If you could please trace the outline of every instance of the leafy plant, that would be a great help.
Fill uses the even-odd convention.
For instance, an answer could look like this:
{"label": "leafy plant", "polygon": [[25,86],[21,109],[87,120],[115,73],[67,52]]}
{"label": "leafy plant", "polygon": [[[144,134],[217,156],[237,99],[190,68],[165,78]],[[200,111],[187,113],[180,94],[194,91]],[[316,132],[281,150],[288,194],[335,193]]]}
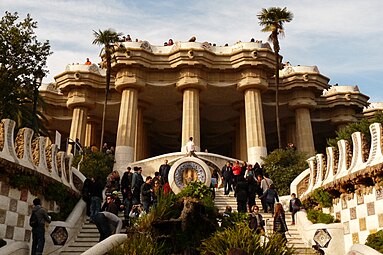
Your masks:
{"label": "leafy plant", "polygon": [[111,156],[101,152],[95,152],[89,151],[83,155],[83,160],[80,165],[80,171],[88,178],[93,177],[98,178],[101,180],[106,180],[108,174],[112,171],[114,163],[114,158]]}
{"label": "leafy plant", "polygon": [[251,230],[246,223],[238,223],[234,227],[225,229],[224,231],[219,231],[215,232],[212,236],[204,240],[201,245],[199,249],[202,255],[208,254],[221,255],[226,255],[229,250],[233,248],[238,248],[250,254],[275,255],[286,255],[295,254],[294,249],[285,245],[280,245],[284,243],[279,234],[270,236],[267,242],[263,241],[264,237],[255,233],[255,231]]}
{"label": "leafy plant", "polygon": [[379,230],[378,232],[371,234],[368,236],[365,244],[370,247],[381,253],[383,253],[383,230]]}
{"label": "leafy plant", "polygon": [[332,200],[333,200],[333,196],[327,191],[322,188],[317,188],[319,189],[315,189],[311,196],[312,196],[313,200],[315,201],[323,208],[331,207],[333,205]]}
{"label": "leafy plant", "polygon": [[324,213],[320,210],[308,210],[307,213],[307,217],[313,224],[320,223],[328,224],[336,222],[335,218],[331,215],[326,213]]}
{"label": "leafy plant", "polygon": [[293,180],[303,171],[309,167],[306,161],[307,157],[306,154],[290,148],[285,149],[276,149],[266,157],[263,158],[264,162],[263,168],[265,172],[269,174],[274,183],[278,183],[276,187],[278,191],[279,195],[288,195],[290,190],[290,185]]}
{"label": "leafy plant", "polygon": [[155,242],[150,234],[144,233],[136,232],[129,236],[129,241],[124,242],[122,245],[117,248],[114,248],[110,253],[109,251],[108,254],[113,255],[128,254],[133,255],[139,255],[143,254],[148,255],[157,255],[164,254],[163,251],[163,244],[158,242]]}
{"label": "leafy plant", "polygon": [[361,132],[365,137],[367,143],[370,144],[371,140],[371,135],[369,130],[369,126],[373,123],[383,123],[383,112],[379,112],[375,114],[374,118],[370,119],[364,118],[356,122],[351,123],[347,125],[343,128],[337,131],[336,132],[336,137],[331,139],[328,139],[327,142],[328,145],[337,149],[338,147],[337,142],[342,139],[346,140],[351,143],[352,141],[352,134],[355,132]]}

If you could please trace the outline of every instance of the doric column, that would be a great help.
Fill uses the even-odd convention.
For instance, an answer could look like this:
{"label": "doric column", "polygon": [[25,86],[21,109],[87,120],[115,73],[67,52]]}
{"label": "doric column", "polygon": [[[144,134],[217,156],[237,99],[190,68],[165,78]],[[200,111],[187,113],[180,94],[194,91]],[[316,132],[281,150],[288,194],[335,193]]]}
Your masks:
{"label": "doric column", "polygon": [[247,159],[249,163],[254,164],[257,162],[262,163],[261,157],[265,157],[267,154],[266,139],[265,134],[263,112],[262,106],[261,91],[266,89],[268,85],[267,81],[267,77],[260,72],[256,73],[250,73],[248,77],[244,78],[239,82],[238,87],[244,93],[245,109],[246,130],[247,150]]}
{"label": "doric column", "polygon": [[301,91],[298,93],[296,93],[295,98],[289,101],[289,107],[295,110],[296,134],[296,146],[298,150],[307,153],[311,156],[315,154],[315,149],[312,128],[311,122],[310,109],[314,107],[316,103],[314,99],[314,95],[309,91]]}
{"label": "doric column", "polygon": [[116,90],[122,93],[116,140],[115,161],[116,161],[114,169],[122,173],[125,171],[127,165],[133,162],[135,158],[135,147],[137,122],[138,100],[138,92],[145,84],[136,72],[131,72],[135,70],[130,70],[128,71],[121,71],[116,75],[115,84]]}
{"label": "doric column", "polygon": [[96,144],[95,137],[97,136],[95,135],[96,129],[95,131],[96,124],[95,122],[88,119],[86,124],[85,139],[84,146],[89,147]]}
{"label": "doric column", "polygon": [[289,143],[293,143],[295,147],[296,141],[296,129],[295,122],[293,123],[288,123],[286,127],[286,142]]}
{"label": "doric column", "polygon": [[144,149],[145,143],[145,136],[144,119],[144,115],[143,113],[146,107],[144,106],[143,102],[139,102],[139,104],[137,112],[137,121],[136,130],[135,149],[135,161],[137,161],[145,158],[145,147]]}
{"label": "doric column", "polygon": [[236,129],[235,152],[235,157],[242,160],[247,161],[248,159],[247,150],[247,146],[246,125],[246,120],[244,103],[240,102],[233,105],[233,108],[239,112],[239,121],[235,121],[236,125]]}
{"label": "doric column", "polygon": [[200,151],[201,146],[200,141],[200,112],[199,95],[200,91],[206,87],[206,82],[200,78],[196,70],[190,69],[186,69],[181,71],[182,78],[177,82],[177,88],[183,91],[183,104],[182,127],[182,132],[181,151],[186,152],[185,146],[191,136],[192,138],[196,148],[196,151]]}
{"label": "doric column", "polygon": [[[85,140],[85,136],[87,117],[87,111],[88,111],[86,107],[82,107],[78,106],[73,108],[72,120],[71,125],[69,138],[73,141],[76,141],[76,139],[79,139],[80,143],[84,146]],[[72,145],[70,144],[69,143],[67,152],[70,153],[72,149]]]}

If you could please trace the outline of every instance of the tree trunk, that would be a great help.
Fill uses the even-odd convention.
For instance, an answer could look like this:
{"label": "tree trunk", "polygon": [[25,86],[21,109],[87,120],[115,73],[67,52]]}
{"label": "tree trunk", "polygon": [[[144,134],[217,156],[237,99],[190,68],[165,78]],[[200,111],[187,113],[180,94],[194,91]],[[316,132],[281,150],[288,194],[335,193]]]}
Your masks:
{"label": "tree trunk", "polygon": [[100,151],[102,147],[104,142],[104,138],[105,122],[106,117],[107,103],[109,91],[111,75],[111,57],[109,53],[109,48],[106,47],[105,50],[107,65],[106,76],[106,80],[105,97],[103,109],[102,121],[101,134],[100,149]]}

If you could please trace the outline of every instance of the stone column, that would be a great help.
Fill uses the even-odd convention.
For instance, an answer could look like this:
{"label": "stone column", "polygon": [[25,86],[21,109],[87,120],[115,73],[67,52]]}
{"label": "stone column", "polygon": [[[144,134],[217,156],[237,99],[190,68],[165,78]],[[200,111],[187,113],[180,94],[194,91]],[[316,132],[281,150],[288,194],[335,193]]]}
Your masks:
{"label": "stone column", "polygon": [[94,121],[90,121],[89,118],[86,124],[85,139],[84,145],[87,147],[91,147],[89,146],[94,145],[96,144],[95,139],[95,129],[96,123]]}
{"label": "stone column", "polygon": [[136,135],[135,146],[135,162],[144,158],[143,152],[144,140],[144,119],[143,112],[144,110],[142,106],[140,106],[138,107],[137,116]]}
{"label": "stone column", "polygon": [[247,159],[249,163],[254,164],[257,162],[261,164],[262,162],[261,157],[265,157],[267,155],[266,138],[265,134],[263,112],[261,95],[261,91],[266,90],[268,85],[267,78],[261,71],[254,73],[255,72],[248,73],[248,77],[242,79],[238,84],[238,88],[244,93],[245,111],[246,129],[247,151]]}
{"label": "stone column", "polygon": [[286,142],[289,143],[293,143],[295,147],[296,141],[296,128],[295,123],[289,123],[287,124],[286,133]]}
{"label": "stone column", "polygon": [[181,151],[186,152],[185,146],[191,136],[192,138],[196,148],[196,151],[200,151],[201,146],[200,143],[200,113],[199,94],[202,89],[206,88],[206,82],[198,76],[200,75],[197,70],[190,69],[186,69],[181,71],[182,78],[177,82],[177,88],[182,90],[183,96],[183,102],[182,125],[182,132]]}
{"label": "stone column", "polygon": [[116,140],[115,161],[114,169],[117,170],[122,174],[125,170],[127,165],[133,162],[135,158],[135,147],[137,122],[138,102],[138,95],[139,91],[145,84],[143,80],[139,76],[138,70],[123,70],[116,74],[115,85],[116,90],[122,93]]}
{"label": "stone column", "polygon": [[296,143],[295,145],[298,150],[309,154],[309,156],[313,156],[315,153],[315,148],[312,129],[310,111],[311,108],[315,107],[316,103],[314,99],[315,95],[310,91],[297,91],[295,97],[289,101],[289,107],[295,110],[296,138]]}
{"label": "stone column", "polygon": [[[70,137],[71,141],[76,141],[78,138],[82,146],[83,145],[85,144],[85,136],[87,117],[87,113],[88,109],[85,107],[77,106],[73,108],[72,120],[71,125],[69,139]],[[72,149],[72,145],[70,143],[68,146],[67,152],[70,153]]]}
{"label": "stone column", "polygon": [[243,106],[242,107],[240,110],[239,130],[239,153],[240,151],[239,158],[242,160],[246,161],[248,160],[247,147],[246,121],[245,110]]}

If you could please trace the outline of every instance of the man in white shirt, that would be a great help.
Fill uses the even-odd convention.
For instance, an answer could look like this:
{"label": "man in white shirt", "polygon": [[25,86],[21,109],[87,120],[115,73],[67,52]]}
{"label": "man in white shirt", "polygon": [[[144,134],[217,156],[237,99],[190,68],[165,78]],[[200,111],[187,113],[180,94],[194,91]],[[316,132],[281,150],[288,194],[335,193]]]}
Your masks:
{"label": "man in white shirt", "polygon": [[186,146],[187,156],[191,156],[198,157],[195,153],[195,146],[193,141],[193,137],[190,137],[188,143],[187,141]]}

